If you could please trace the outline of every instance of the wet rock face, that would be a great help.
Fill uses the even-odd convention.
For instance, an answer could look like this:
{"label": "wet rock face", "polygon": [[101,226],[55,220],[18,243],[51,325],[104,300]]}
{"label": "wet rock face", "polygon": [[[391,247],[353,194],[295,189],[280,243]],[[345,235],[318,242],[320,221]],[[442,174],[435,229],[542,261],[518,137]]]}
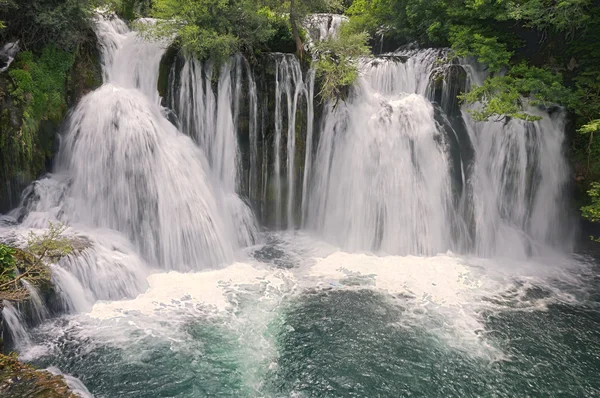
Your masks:
{"label": "wet rock face", "polygon": [[78,397],[69,388],[65,380],[62,376],[54,375],[47,371],[37,370],[30,366],[21,363],[13,356],[8,356],[0,355],[0,396],[7,398],[40,397],[53,398],[74,398]]}

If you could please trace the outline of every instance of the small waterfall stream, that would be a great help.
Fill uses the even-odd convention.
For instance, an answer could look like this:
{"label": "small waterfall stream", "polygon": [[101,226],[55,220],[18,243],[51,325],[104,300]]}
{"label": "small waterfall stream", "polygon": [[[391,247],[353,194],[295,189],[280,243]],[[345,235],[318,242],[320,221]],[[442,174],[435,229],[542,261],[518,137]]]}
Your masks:
{"label": "small waterfall stream", "polygon": [[[20,312],[9,302],[5,300],[2,304],[3,307],[2,312],[2,317],[11,335],[13,345],[18,348],[28,345],[30,342],[30,338]],[[6,339],[6,336],[2,337]]]}
{"label": "small waterfall stream", "polygon": [[[168,104],[177,116],[183,132],[194,139],[207,154],[212,168],[217,174],[228,192],[243,192],[250,201],[261,203],[255,207],[271,227],[293,229],[300,225],[300,215],[298,211],[304,192],[303,186],[308,183],[307,174],[298,172],[298,165],[303,160],[305,168],[310,169],[310,151],[300,160],[298,148],[298,138],[307,135],[307,150],[312,151],[312,131],[314,120],[314,74],[311,70],[305,77],[298,59],[293,54],[270,54],[264,61],[274,69],[274,87],[267,87],[259,93],[255,71],[245,59],[240,56],[234,57],[220,69],[216,91],[213,85],[213,67],[210,62],[203,64],[194,59],[185,58],[179,69],[176,62],[171,72]],[[243,157],[239,149],[239,138],[244,136],[246,149]],[[298,131],[298,125],[305,126],[306,131]],[[273,119],[264,116],[272,111]],[[250,213],[245,222],[251,223]]]}

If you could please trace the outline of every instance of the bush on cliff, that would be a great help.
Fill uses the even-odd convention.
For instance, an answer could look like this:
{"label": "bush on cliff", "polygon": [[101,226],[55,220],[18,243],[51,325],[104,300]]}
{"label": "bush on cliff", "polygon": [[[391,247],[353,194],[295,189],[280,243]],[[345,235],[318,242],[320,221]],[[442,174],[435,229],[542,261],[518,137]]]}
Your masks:
{"label": "bush on cliff", "polygon": [[62,235],[66,228],[63,224],[49,223],[49,228],[41,234],[30,232],[27,245],[23,250],[0,244],[0,300],[19,301],[28,298],[28,292],[21,280],[26,280],[35,286],[49,285],[51,273],[48,267],[48,262],[53,262],[73,252],[73,245],[71,240]]}

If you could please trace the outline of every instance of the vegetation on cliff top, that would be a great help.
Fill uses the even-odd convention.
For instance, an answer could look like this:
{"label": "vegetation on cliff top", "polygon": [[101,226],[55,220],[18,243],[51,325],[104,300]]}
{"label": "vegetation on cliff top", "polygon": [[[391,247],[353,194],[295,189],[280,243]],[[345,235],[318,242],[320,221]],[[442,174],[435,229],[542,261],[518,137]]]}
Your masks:
{"label": "vegetation on cliff top", "polygon": [[317,76],[321,78],[320,91],[319,95],[325,100],[336,100],[344,97],[344,90],[353,85],[359,76],[359,66],[358,68],[359,57],[369,56],[370,52],[367,43],[369,37],[367,33],[363,31],[357,31],[352,30],[352,26],[347,23],[343,23],[336,37],[331,37],[321,42],[315,44],[313,52],[316,57],[316,70]]}
{"label": "vegetation on cliff top", "polygon": [[138,26],[142,31],[151,36],[174,38],[176,42],[187,52],[202,60],[209,58],[218,64],[237,52],[241,52],[251,57],[257,53],[281,48],[281,41],[293,45],[287,48],[289,52],[295,45],[297,54],[302,57],[304,46],[304,35],[300,26],[303,19],[310,13],[339,11],[343,8],[336,0],[291,0],[287,1],[267,0],[263,1],[245,0],[154,0],[149,14],[157,19],[155,24]]}

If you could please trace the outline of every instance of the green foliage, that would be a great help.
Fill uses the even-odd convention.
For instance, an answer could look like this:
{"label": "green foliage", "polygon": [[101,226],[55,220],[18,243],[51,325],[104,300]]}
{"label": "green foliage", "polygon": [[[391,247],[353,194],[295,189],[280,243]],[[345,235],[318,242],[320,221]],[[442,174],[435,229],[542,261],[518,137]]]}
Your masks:
{"label": "green foliage", "polygon": [[317,76],[321,79],[321,90],[319,94],[323,100],[329,100],[343,97],[343,91],[353,84],[359,76],[358,63],[359,58],[371,54],[367,45],[368,35],[366,32],[356,32],[352,30],[352,26],[347,24],[343,24],[340,29],[338,36],[329,39],[316,44],[313,51],[317,58],[316,69]]}
{"label": "green foliage", "polygon": [[557,31],[566,31],[571,33],[575,30],[584,27],[591,19],[590,10],[593,0],[529,0],[528,1],[512,2],[509,3],[509,14],[512,19],[525,22],[525,26],[535,28],[541,30],[553,29]]}
{"label": "green foliage", "polygon": [[[155,0],[152,4],[151,15],[159,20],[154,24],[140,24],[136,27],[143,35],[155,39],[167,38],[172,39],[186,52],[202,60],[210,59],[218,65],[234,53],[241,52],[251,57],[261,51],[290,51],[292,46],[302,47],[303,33],[300,27],[300,22],[308,13],[321,12],[338,12],[344,10],[344,4],[338,0],[265,0],[261,1],[249,0]],[[113,2],[122,2],[125,0],[107,0]]]}
{"label": "green foliage", "polygon": [[506,20],[508,0],[362,0],[356,0],[346,12],[351,16],[351,21],[365,29],[372,35],[378,36],[382,34],[386,37],[401,43],[407,43],[415,41],[423,45],[446,46],[451,45],[450,32],[457,27],[466,27],[475,29],[479,32],[489,28],[489,21]]}
{"label": "green foliage", "polygon": [[0,9],[0,20],[5,22],[6,28],[0,31],[0,42],[19,39],[22,47],[32,50],[40,49],[50,43],[59,48],[66,51],[72,51],[85,39],[91,13],[95,4],[94,0],[5,0]]}
{"label": "green foliage", "polygon": [[591,72],[585,72],[579,75],[575,80],[575,89],[568,105],[578,117],[578,124],[582,126],[600,117],[600,71],[593,71]]}
{"label": "green foliage", "polygon": [[235,52],[241,51],[250,54],[263,48],[268,41],[275,35],[276,30],[272,25],[273,21],[278,21],[278,29],[281,29],[281,23],[263,10],[255,1],[249,0],[158,0],[154,2],[152,14],[160,20],[155,24],[147,24],[140,27],[143,32],[154,37],[175,37],[176,42],[187,52],[194,55],[201,60],[210,58],[217,63],[222,62]]}
{"label": "green foliage", "polygon": [[12,248],[3,244],[0,244],[0,284],[8,282],[16,277],[16,262],[14,256],[16,250]]}
{"label": "green foliage", "polygon": [[289,13],[292,8],[297,18],[301,19],[308,14],[313,13],[339,13],[344,11],[344,6],[341,0],[286,0],[282,1],[278,0],[266,0],[263,4],[278,13]]}
{"label": "green foliage", "polygon": [[73,249],[72,241],[62,235],[66,228],[64,225],[50,222],[47,230],[40,234],[30,232],[26,249],[21,250],[0,245],[0,268],[0,301],[5,299],[16,301],[25,299],[28,295],[27,291],[19,281],[23,279],[37,286],[50,282],[50,271],[47,264],[72,253]]}
{"label": "green foliage", "polygon": [[513,52],[507,50],[507,45],[499,41],[497,37],[492,37],[482,34],[472,27],[458,26],[453,26],[450,30],[450,40],[452,44],[452,49],[455,56],[460,57],[475,56],[478,62],[487,65],[490,72],[497,72],[509,65]]}
{"label": "green foliage", "polygon": [[524,62],[511,68],[507,75],[491,77],[485,80],[483,85],[474,87],[469,92],[458,96],[467,103],[474,103],[479,102],[482,106],[472,108],[470,112],[475,120],[484,121],[491,118],[500,119],[506,116],[529,121],[539,120],[539,118],[524,111],[527,106],[545,106],[566,101],[571,96],[570,91],[563,86],[561,76],[544,69],[528,66]]}
{"label": "green foliage", "polygon": [[265,51],[282,52],[295,52],[295,43],[288,16],[286,14],[274,11],[268,7],[263,7],[257,12],[267,18],[267,23],[271,28],[273,32],[272,36],[267,40],[265,41],[264,46]]}
{"label": "green foliage", "polygon": [[126,20],[133,20],[139,17],[147,16],[150,12],[152,0],[99,0],[99,5],[115,13]]}
{"label": "green foliage", "polygon": [[591,184],[591,188],[587,192],[591,202],[590,204],[582,207],[581,209],[583,217],[593,222],[597,222],[600,221],[600,183],[596,182]]}
{"label": "green foliage", "polygon": [[10,94],[17,103],[23,108],[23,124],[21,130],[21,143],[26,161],[31,161],[34,156],[34,151],[40,149],[36,147],[36,133],[40,123],[44,120],[51,120],[57,124],[64,114],[67,108],[66,97],[66,84],[74,59],[74,54],[52,47],[45,47],[39,57],[28,51],[20,52],[15,62],[16,68],[11,69],[8,74],[12,81]]}
{"label": "green foliage", "polygon": [[600,119],[595,119],[597,120],[593,120],[586,124],[580,127],[578,130],[581,134],[590,134],[596,132],[600,130]]}
{"label": "green foliage", "polygon": [[28,239],[27,251],[36,257],[38,262],[43,262],[47,260],[51,260],[63,257],[73,252],[73,247],[70,239],[63,236],[63,234],[67,227],[64,224],[49,222],[48,229],[40,235],[33,232],[30,232]]}

